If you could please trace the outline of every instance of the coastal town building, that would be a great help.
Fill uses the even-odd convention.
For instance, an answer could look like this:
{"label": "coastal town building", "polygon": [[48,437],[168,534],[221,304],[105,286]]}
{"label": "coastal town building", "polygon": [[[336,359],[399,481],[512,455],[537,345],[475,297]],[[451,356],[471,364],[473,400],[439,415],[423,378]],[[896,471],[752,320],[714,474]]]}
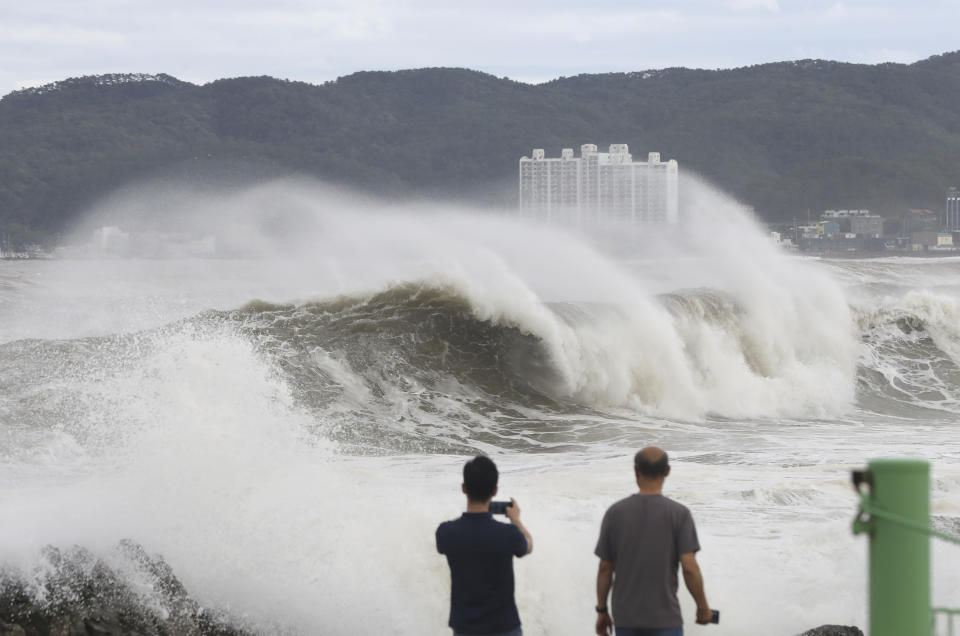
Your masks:
{"label": "coastal town building", "polygon": [[950,232],[925,231],[911,233],[910,241],[910,248],[914,251],[941,250],[949,250],[954,247],[953,236]]}
{"label": "coastal town building", "polygon": [[607,152],[599,152],[595,144],[583,144],[580,149],[580,156],[575,158],[573,148],[563,148],[559,157],[546,157],[544,149],[534,149],[530,157],[522,157],[519,162],[519,212],[521,216],[549,222],[574,225],[602,225],[616,223],[635,225],[676,223],[679,219],[678,166],[675,160],[662,161],[658,152],[649,153],[646,162],[634,161],[626,144],[611,144]]}
{"label": "coastal town building", "polygon": [[960,189],[951,186],[946,193],[945,209],[942,228],[948,232],[960,232]]}
{"label": "coastal town building", "polygon": [[901,217],[901,222],[902,226],[900,230],[902,234],[907,235],[914,232],[937,231],[940,227],[940,222],[939,215],[932,210],[926,209],[909,209],[904,211]]}
{"label": "coastal town building", "polygon": [[873,214],[867,209],[842,209],[840,210],[826,210],[821,213],[819,221],[812,223],[808,221],[806,225],[795,224],[791,229],[796,241],[797,248],[803,251],[811,251],[825,253],[844,253],[870,251],[882,251],[886,249],[883,238],[884,230],[884,217]]}
{"label": "coastal town building", "polygon": [[839,227],[839,233],[846,234],[852,234],[860,238],[867,238],[876,239],[881,237],[884,231],[883,224],[883,217],[871,214],[869,209],[853,209],[851,210],[825,210],[821,218],[825,220],[831,220],[836,221]]}

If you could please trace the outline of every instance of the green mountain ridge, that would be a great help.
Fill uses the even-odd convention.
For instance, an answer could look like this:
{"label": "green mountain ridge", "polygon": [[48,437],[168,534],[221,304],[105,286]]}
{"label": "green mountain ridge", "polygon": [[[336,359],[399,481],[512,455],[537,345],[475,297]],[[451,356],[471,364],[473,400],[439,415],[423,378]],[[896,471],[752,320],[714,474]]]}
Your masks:
{"label": "green mountain ridge", "polygon": [[230,185],[295,173],[388,196],[451,198],[482,204],[511,205],[516,201],[516,161],[536,146],[551,154],[585,143],[627,143],[637,157],[656,150],[755,207],[760,216],[773,222],[828,208],[870,208],[890,217],[907,208],[942,209],[945,189],[960,182],[960,51],[910,64],[863,65],[817,60],[801,60],[722,70],[680,68],[571,76],[534,86],[466,69],[444,68],[358,72],[321,85],[259,77],[225,79],[198,86],[167,75],[118,74],[77,78],[7,94],[0,103],[0,231],[18,238],[56,235],[99,198],[134,180],[160,175]]}

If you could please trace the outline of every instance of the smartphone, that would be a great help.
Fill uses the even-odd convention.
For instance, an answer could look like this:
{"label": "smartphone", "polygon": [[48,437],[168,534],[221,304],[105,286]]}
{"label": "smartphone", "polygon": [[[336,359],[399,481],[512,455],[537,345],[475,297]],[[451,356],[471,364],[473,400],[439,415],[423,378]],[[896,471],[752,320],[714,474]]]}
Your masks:
{"label": "smartphone", "polygon": [[511,501],[491,501],[489,508],[490,513],[494,514],[498,514],[505,515],[507,508],[511,506]]}
{"label": "smartphone", "polygon": [[710,623],[718,624],[719,622],[720,612],[716,609],[712,609],[711,612],[711,616]]}

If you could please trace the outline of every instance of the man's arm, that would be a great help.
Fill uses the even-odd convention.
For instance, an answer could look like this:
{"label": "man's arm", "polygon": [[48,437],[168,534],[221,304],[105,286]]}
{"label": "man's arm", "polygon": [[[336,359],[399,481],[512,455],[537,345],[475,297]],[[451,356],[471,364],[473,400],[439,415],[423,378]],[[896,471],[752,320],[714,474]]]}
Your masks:
{"label": "man's arm", "polygon": [[680,559],[685,585],[696,603],[697,607],[696,622],[699,624],[709,624],[711,617],[711,611],[705,595],[702,575],[696,560],[696,554],[692,552],[681,554]]}
{"label": "man's arm", "polygon": [[527,550],[525,554],[530,554],[533,550],[533,540],[531,535],[520,520],[520,509],[518,504],[515,499],[511,498],[511,503],[506,509],[506,515],[509,519],[522,533],[527,543]]}
{"label": "man's arm", "polygon": [[613,580],[614,566],[613,562],[601,559],[599,564],[597,576],[597,605],[598,611],[596,625],[596,635],[603,636],[612,633],[612,621],[608,609],[602,612],[598,610],[602,608],[608,608],[607,601]]}

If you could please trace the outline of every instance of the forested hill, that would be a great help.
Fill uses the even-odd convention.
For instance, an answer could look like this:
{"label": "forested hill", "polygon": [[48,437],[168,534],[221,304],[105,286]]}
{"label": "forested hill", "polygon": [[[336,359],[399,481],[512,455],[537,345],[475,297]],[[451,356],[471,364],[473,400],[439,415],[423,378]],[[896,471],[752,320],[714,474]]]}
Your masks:
{"label": "forested hill", "polygon": [[220,80],[199,87],[166,75],[112,75],[80,78],[7,94],[0,103],[0,230],[20,236],[25,228],[48,236],[92,202],[133,179],[160,174],[243,183],[262,177],[301,173],[387,195],[465,198],[490,203],[515,201],[517,159],[537,146],[551,154],[585,143],[627,143],[637,158],[655,150],[714,181],[772,221],[826,208],[867,207],[891,216],[906,207],[942,210],[944,188],[960,184],[960,51],[911,64],[860,65],[806,60],[718,71],[682,69],[576,76],[533,86],[469,70],[436,68],[391,72],[361,72],[318,86],[263,77]]}

